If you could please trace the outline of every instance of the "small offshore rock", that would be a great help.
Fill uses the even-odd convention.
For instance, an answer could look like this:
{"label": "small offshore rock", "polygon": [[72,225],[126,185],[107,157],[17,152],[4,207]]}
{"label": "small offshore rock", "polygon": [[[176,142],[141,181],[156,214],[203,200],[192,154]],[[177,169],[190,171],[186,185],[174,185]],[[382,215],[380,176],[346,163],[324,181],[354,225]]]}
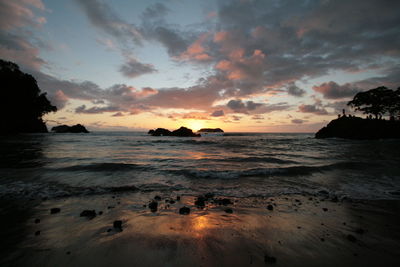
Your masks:
{"label": "small offshore rock", "polygon": [[55,214],[60,212],[62,210],[59,208],[53,208],[50,210],[50,214]]}
{"label": "small offshore rock", "polygon": [[158,202],[154,201],[152,201],[152,202],[148,204],[149,209],[153,212],[156,212],[158,208]]}
{"label": "small offshore rock", "polygon": [[35,219],[34,223],[36,224],[40,223],[40,219]]}
{"label": "small offshore rock", "polygon": [[224,212],[231,214],[233,213],[233,210],[229,208],[224,210],[226,211]]}
{"label": "small offshore rock", "polygon": [[273,210],[273,204],[272,206],[271,204],[267,206],[267,209],[271,211]]}
{"label": "small offshore rock", "polygon": [[121,220],[117,220],[113,222],[113,227],[118,230],[122,231],[122,222]]}
{"label": "small offshore rock", "polygon": [[186,215],[190,214],[190,208],[186,207],[183,207],[179,209],[179,213],[182,215]]}
{"label": "small offshore rock", "polygon": [[89,219],[94,219],[92,218],[96,217],[97,214],[96,214],[95,210],[84,210],[80,213],[80,217],[87,217]]}

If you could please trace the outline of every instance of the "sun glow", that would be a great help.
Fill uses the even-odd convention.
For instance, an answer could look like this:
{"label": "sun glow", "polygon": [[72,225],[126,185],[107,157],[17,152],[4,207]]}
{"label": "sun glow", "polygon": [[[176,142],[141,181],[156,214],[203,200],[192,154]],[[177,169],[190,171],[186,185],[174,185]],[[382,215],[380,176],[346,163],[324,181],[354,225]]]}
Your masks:
{"label": "sun glow", "polygon": [[202,121],[196,120],[191,120],[186,123],[188,128],[192,129],[195,132],[201,129],[202,128],[204,128],[204,123]]}

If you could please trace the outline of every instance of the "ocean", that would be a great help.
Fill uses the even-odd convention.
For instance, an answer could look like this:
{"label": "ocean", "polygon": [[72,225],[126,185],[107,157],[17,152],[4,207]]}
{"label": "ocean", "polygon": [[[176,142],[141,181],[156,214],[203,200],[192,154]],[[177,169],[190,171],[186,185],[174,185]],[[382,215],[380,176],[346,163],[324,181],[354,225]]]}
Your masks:
{"label": "ocean", "polygon": [[46,199],[108,194],[115,192],[150,192],[155,191],[159,192],[195,195],[211,192],[218,196],[228,196],[240,198],[300,194],[327,195],[342,198],[373,200],[378,199],[400,199],[400,142],[396,140],[374,140],[368,141],[333,139],[315,139],[313,134],[273,133],[228,133],[222,137],[181,138],[177,137],[153,137],[141,132],[93,132],[89,134],[31,134],[2,137],[0,143],[0,197],[16,199]]}

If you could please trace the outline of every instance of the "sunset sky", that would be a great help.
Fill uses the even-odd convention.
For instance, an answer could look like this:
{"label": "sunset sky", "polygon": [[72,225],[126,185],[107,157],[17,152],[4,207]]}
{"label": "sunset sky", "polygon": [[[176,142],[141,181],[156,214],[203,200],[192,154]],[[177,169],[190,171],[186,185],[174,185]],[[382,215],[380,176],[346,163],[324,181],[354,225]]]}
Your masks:
{"label": "sunset sky", "polygon": [[196,129],[203,127],[220,127],[226,131],[267,132],[314,132],[336,117],[355,93],[384,85],[392,89],[400,87],[400,1],[370,0],[340,1],[281,0],[199,1],[177,0],[152,1],[50,0],[0,0],[0,58],[17,63],[23,71],[31,74],[36,78],[41,89],[58,108],[58,112],[46,116],[48,125],[83,123],[90,130],[145,130],[158,127],[173,129],[184,126]]}

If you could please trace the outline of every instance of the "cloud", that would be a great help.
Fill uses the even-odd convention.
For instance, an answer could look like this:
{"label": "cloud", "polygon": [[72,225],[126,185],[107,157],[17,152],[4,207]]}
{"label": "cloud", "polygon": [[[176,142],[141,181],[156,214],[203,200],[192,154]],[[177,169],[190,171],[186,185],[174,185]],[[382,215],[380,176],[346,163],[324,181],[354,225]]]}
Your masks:
{"label": "cloud", "polygon": [[259,107],[263,105],[262,103],[256,103],[252,101],[248,101],[244,102],[240,99],[236,99],[238,100],[231,100],[227,103],[227,107],[238,113],[247,113],[250,111],[254,110]]}
{"label": "cloud", "polygon": [[291,122],[295,124],[304,124],[302,123],[307,122],[307,120],[299,119],[292,119]]}
{"label": "cloud", "polygon": [[321,84],[321,85],[317,86],[313,86],[313,90],[322,94],[324,98],[329,99],[338,99],[352,97],[357,93],[361,91],[361,90],[348,83],[344,84],[345,85],[340,85],[332,81],[329,81],[331,82]]}
{"label": "cloud", "polygon": [[97,114],[105,112],[115,112],[119,110],[119,107],[113,106],[96,107],[86,108],[86,105],[81,105],[75,109],[75,113],[80,113],[93,114]]}
{"label": "cloud", "polygon": [[121,117],[125,115],[121,112],[116,112],[118,113],[113,114],[112,117]]}
{"label": "cloud", "polygon": [[306,94],[305,90],[302,89],[297,86],[293,83],[289,83],[291,84],[288,84],[287,89],[288,94],[294,96],[299,97],[304,96],[305,92]]}
{"label": "cloud", "polygon": [[152,64],[147,64],[141,63],[134,59],[130,59],[129,61],[124,64],[120,67],[120,72],[125,76],[129,78],[134,78],[144,74],[147,74],[156,72],[156,70]]}
{"label": "cloud", "polygon": [[225,116],[224,115],[224,111],[222,110],[218,110],[214,111],[214,112],[210,114],[210,116],[215,117]]}
{"label": "cloud", "polygon": [[317,105],[307,105],[303,104],[299,106],[299,112],[307,113],[311,113],[317,115],[325,115],[329,114],[326,109]]}

